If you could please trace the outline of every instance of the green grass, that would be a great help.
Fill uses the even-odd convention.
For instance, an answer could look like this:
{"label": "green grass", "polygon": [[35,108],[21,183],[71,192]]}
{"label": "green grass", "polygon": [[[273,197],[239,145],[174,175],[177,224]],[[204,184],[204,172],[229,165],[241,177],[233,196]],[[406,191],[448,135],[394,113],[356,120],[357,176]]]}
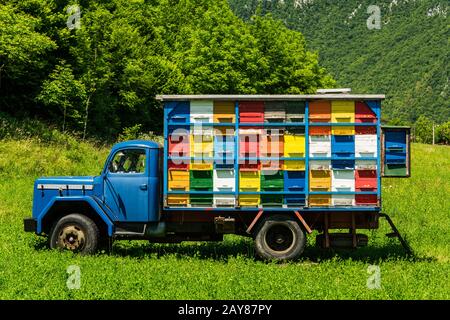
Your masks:
{"label": "green grass", "polygon": [[[383,206],[414,250],[416,256],[407,258],[397,240],[383,236],[389,231],[386,222],[382,221],[380,230],[367,232],[370,238],[368,247],[355,250],[323,251],[314,247],[313,237],[309,238],[308,246],[301,261],[282,264],[264,262],[255,259],[252,240],[228,235],[223,243],[184,243],[180,245],[150,244],[144,241],[116,241],[111,254],[101,253],[94,256],[81,256],[48,250],[44,239],[22,231],[22,219],[31,214],[33,180],[40,175],[79,175],[98,174],[108,153],[108,147],[95,147],[87,143],[68,142],[64,144],[42,145],[32,139],[18,141],[0,140],[0,299],[429,299],[450,299],[450,147],[413,144],[412,175],[411,179],[385,179],[383,185]],[[81,289],[69,291],[66,286],[67,275],[66,270],[69,265],[78,265],[81,270]],[[368,278],[367,267],[372,264],[379,265],[381,272],[381,289],[371,290],[365,285]]]}

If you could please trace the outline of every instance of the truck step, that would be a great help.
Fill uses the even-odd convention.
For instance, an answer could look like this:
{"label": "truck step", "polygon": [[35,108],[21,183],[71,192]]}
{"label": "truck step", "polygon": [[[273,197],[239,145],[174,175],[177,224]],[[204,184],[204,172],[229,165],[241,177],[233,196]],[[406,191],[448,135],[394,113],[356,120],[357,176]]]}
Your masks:
{"label": "truck step", "polygon": [[114,234],[116,236],[144,236],[146,228],[146,224],[140,223],[120,223],[116,226]]}

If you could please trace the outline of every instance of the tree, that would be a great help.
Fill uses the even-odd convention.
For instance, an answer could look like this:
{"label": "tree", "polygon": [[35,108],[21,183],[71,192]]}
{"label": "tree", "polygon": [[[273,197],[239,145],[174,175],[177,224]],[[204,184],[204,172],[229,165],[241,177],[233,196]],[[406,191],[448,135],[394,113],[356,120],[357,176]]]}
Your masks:
{"label": "tree", "polygon": [[426,143],[432,143],[433,137],[433,122],[423,115],[421,115],[415,123],[414,125],[415,131],[415,139],[417,142]]}
{"label": "tree", "polygon": [[45,77],[45,70],[48,65],[47,54],[56,47],[56,43],[51,39],[37,30],[40,28],[40,20],[37,18],[17,10],[11,5],[6,5],[0,4],[0,105],[3,111],[9,111],[13,113],[24,113],[31,112],[23,107],[25,104],[33,105],[34,95],[38,90],[43,77]]}
{"label": "tree", "polygon": [[62,124],[62,131],[64,132],[67,128],[66,121],[73,125],[73,129],[79,129],[82,122],[83,115],[80,106],[82,102],[86,100],[86,89],[83,83],[75,78],[72,72],[71,66],[62,61],[61,62],[50,75],[48,79],[43,82],[42,89],[36,99],[53,110],[50,112],[54,114],[54,119],[57,120],[61,114],[63,119]]}
{"label": "tree", "polygon": [[250,24],[251,32],[256,39],[256,45],[260,52],[263,62],[260,66],[258,73],[259,78],[256,84],[257,91],[261,93],[291,93],[295,94],[304,93],[315,93],[317,89],[333,87],[336,84],[329,74],[326,73],[325,69],[319,66],[317,54],[306,50],[306,41],[301,33],[287,29],[280,20],[276,20],[269,14],[263,17],[257,15],[252,17]]}
{"label": "tree", "polygon": [[448,145],[450,144],[450,121],[438,126],[436,130],[436,139],[438,143],[440,143]]}

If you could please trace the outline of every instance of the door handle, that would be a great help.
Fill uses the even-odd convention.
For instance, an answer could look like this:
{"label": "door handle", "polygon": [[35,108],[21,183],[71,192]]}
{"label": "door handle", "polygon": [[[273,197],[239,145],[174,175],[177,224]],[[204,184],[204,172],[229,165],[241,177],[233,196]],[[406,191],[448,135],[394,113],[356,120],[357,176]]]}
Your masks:
{"label": "door handle", "polygon": [[141,184],[140,187],[141,190],[147,190],[148,186],[147,188],[147,184]]}

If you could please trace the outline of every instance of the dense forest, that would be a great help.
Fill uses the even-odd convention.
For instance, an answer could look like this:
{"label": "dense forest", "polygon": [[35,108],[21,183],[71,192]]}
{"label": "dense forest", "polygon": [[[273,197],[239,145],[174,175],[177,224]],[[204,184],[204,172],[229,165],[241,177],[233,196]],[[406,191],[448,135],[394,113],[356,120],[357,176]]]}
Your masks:
{"label": "dense forest", "polygon": [[[255,14],[262,15],[270,14],[274,17],[282,20],[287,27],[302,32],[310,49],[320,52],[320,62],[335,78],[340,87],[351,87],[354,92],[375,93],[385,93],[387,97],[383,112],[384,120],[394,123],[415,123],[421,115],[436,123],[441,123],[450,120],[449,83],[450,44],[448,16],[449,12],[449,2],[442,0],[349,0],[343,1],[321,0],[229,0],[231,7],[238,16],[248,20]],[[371,23],[375,12],[372,5],[379,6],[380,28],[369,28],[367,22]]]}
{"label": "dense forest", "polygon": [[45,0],[0,0],[0,114],[10,119],[39,119],[62,130],[77,133],[82,136],[114,139],[127,127],[158,132],[162,126],[161,109],[154,99],[155,94],[236,93],[313,93],[318,88],[333,87],[336,83],[319,64],[317,54],[307,51],[302,33],[286,28],[283,23],[268,16],[259,16],[245,22],[234,14],[226,0],[101,0],[67,1]]}

